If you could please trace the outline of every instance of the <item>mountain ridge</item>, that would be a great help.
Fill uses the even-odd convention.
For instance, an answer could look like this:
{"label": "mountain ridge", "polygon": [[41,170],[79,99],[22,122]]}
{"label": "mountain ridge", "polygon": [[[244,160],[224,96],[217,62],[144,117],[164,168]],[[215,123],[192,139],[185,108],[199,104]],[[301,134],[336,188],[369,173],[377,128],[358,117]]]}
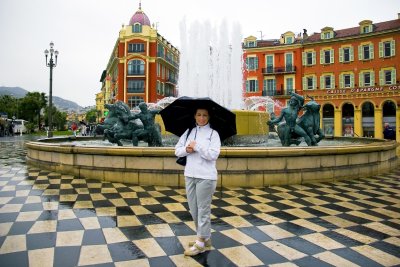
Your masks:
{"label": "mountain ridge", "polygon": [[[58,109],[62,111],[79,111],[83,109],[83,107],[79,105],[75,102],[61,98],[62,97],[53,96],[53,105]],[[11,95],[17,98],[23,98],[29,91],[20,87],[10,87],[0,86],[0,96],[3,95]]]}

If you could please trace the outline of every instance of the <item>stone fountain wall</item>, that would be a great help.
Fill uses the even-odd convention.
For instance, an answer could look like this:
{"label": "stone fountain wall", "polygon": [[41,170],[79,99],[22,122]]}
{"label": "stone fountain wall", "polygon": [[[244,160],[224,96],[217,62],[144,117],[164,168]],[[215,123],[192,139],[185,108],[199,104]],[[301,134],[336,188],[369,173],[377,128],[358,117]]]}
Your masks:
{"label": "stone fountain wall", "polygon": [[[217,166],[219,174],[218,186],[229,187],[258,187],[274,185],[301,184],[312,182],[326,182],[344,179],[355,179],[387,172],[395,168],[399,162],[396,153],[397,142],[392,141],[373,139],[368,139],[368,143],[362,144],[342,146],[308,147],[222,147],[220,157],[217,162]],[[106,181],[145,185],[184,186],[183,167],[175,163],[174,149],[170,147],[153,148],[149,147],[86,147],[45,142],[28,142],[27,147],[27,163],[45,169],[82,178],[95,179]]]}

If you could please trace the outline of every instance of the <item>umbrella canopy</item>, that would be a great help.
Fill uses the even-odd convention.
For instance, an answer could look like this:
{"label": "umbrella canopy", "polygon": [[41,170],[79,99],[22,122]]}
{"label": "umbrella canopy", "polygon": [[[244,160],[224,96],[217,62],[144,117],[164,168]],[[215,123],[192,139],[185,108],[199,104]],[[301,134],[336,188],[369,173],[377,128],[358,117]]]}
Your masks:
{"label": "umbrella canopy", "polygon": [[228,109],[215,102],[210,97],[199,98],[195,98],[184,96],[182,96],[160,111],[160,114],[163,120],[166,130],[176,135],[181,136],[187,129],[195,126],[195,121],[194,117],[195,113],[198,108],[203,108],[209,110],[210,119],[209,123],[212,128],[218,132],[221,140],[222,141],[227,138],[236,134],[236,115]]}

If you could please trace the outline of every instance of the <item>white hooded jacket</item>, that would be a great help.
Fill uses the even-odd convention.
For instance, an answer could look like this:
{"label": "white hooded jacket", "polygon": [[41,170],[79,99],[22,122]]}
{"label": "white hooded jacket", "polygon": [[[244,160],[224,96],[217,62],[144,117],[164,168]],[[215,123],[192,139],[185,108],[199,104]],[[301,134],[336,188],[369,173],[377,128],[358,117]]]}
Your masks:
{"label": "white hooded jacket", "polygon": [[[212,129],[209,124],[202,126],[195,126],[190,133],[186,140],[188,130],[181,136],[175,147],[175,155],[178,157],[182,157],[187,156],[187,161],[184,172],[184,176],[187,177],[197,178],[213,180],[217,180],[217,176],[216,161],[220,153],[221,141],[218,132]],[[196,143],[193,153],[186,153],[186,146],[195,139]]]}

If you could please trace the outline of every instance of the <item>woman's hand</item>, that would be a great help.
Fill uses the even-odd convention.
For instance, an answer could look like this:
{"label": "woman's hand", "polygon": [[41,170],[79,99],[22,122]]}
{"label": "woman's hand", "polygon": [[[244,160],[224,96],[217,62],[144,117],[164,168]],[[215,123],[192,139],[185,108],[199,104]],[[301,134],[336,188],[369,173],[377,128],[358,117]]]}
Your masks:
{"label": "woman's hand", "polygon": [[196,144],[196,141],[191,141],[186,148],[186,152],[188,153],[192,153],[194,152],[194,148]]}

